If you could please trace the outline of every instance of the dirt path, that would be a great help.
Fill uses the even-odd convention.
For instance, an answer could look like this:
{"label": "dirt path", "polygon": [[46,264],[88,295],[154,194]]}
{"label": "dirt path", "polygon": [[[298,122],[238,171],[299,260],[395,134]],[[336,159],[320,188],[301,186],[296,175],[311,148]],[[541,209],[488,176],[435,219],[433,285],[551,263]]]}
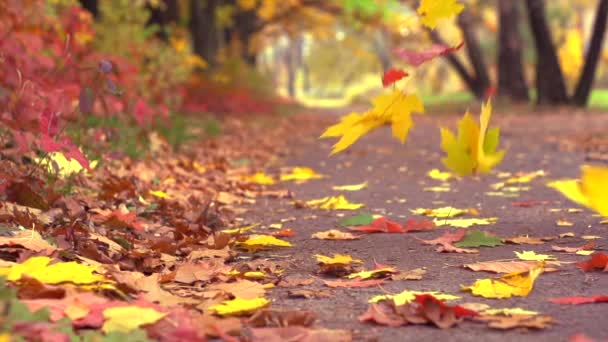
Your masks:
{"label": "dirt path", "polygon": [[[266,225],[295,216],[295,221],[284,223],[284,227],[294,228],[296,235],[290,239],[294,247],[278,251],[257,253],[260,258],[290,262],[286,274],[316,279],[314,284],[300,288],[331,292],[330,298],[312,299],[290,299],[287,292],[294,288],[277,288],[270,291],[273,308],[298,308],[313,310],[318,316],[317,326],[353,330],[354,340],[407,341],[449,340],[454,341],[484,340],[489,341],[565,341],[578,332],[598,339],[608,339],[608,330],[602,320],[608,313],[608,304],[567,306],[550,303],[549,298],[606,294],[608,287],[608,274],[599,272],[584,273],[572,264],[565,265],[556,272],[541,274],[529,297],[517,297],[510,299],[485,299],[460,290],[460,285],[470,285],[477,279],[493,277],[490,273],[468,271],[460,266],[467,263],[515,258],[514,251],[532,250],[538,253],[551,254],[566,262],[587,260],[586,256],[551,252],[551,245],[579,246],[587,241],[580,237],[586,235],[601,236],[596,241],[598,250],[605,250],[608,236],[608,225],[599,225],[600,219],[588,211],[570,213],[563,210],[577,206],[543,184],[548,180],[563,177],[577,177],[579,165],[584,164],[584,153],[579,150],[567,152],[561,150],[578,145],[574,143],[608,127],[608,115],[575,115],[566,112],[553,116],[539,115],[495,117],[502,128],[502,146],[509,150],[499,171],[516,173],[543,170],[549,174],[522,185],[531,187],[516,198],[488,196],[490,185],[500,181],[496,174],[453,181],[449,192],[429,192],[422,189],[441,184],[425,175],[431,168],[441,168],[437,122],[448,123],[453,127],[456,117],[416,118],[416,124],[405,147],[392,139],[388,129],[379,130],[364,138],[343,154],[328,158],[331,141],[318,141],[315,136],[300,137],[291,142],[284,164],[292,166],[308,166],[329,177],[287,186],[299,201],[341,194],[331,190],[331,186],[369,182],[369,188],[346,194],[349,201],[366,204],[366,208],[353,212],[344,212],[297,209],[286,199],[260,199],[247,215],[248,220]],[[402,222],[409,218],[423,218],[411,213],[410,209],[436,207],[477,208],[481,217],[498,217],[496,225],[470,227],[492,233],[504,238],[527,234],[534,237],[553,236],[567,232],[576,233],[575,237],[553,241],[540,245],[507,245],[491,248],[480,247],[480,254],[437,253],[432,246],[421,245],[418,239],[433,239],[454,228],[440,227],[428,232],[400,234],[370,234],[353,241],[332,241],[310,239],[313,233],[339,227],[337,223],[342,216],[364,211],[383,215],[392,220]],[[465,322],[449,330],[442,330],[429,326],[410,326],[391,328],[357,322],[357,317],[366,311],[368,298],[385,293],[398,293],[406,289],[442,292],[462,296],[456,303],[484,303],[496,308],[519,307],[552,316],[558,322],[548,329],[537,331],[517,329],[504,332],[490,329],[481,324]],[[427,271],[421,281],[390,281],[376,287],[356,289],[335,289],[323,286],[313,254],[333,255],[344,253],[363,260],[367,269],[375,262],[406,270],[424,267]],[[512,206],[513,201],[546,201],[548,203],[526,208]],[[574,223],[571,227],[556,226],[560,218]],[[319,129],[336,118],[328,118],[319,124]]]}

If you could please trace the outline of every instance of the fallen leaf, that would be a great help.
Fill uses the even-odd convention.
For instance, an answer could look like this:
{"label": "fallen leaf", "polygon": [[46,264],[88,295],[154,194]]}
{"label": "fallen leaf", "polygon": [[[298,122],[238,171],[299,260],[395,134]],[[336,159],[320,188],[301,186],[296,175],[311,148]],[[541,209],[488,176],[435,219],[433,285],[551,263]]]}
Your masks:
{"label": "fallen leaf", "polygon": [[24,230],[20,231],[15,235],[8,237],[0,237],[0,246],[21,246],[29,250],[36,252],[41,252],[47,255],[49,255],[58,249],[42,238],[42,236],[37,231],[33,230]]}
{"label": "fallen leaf", "polygon": [[474,320],[488,323],[488,327],[495,329],[504,330],[519,328],[542,329],[549,327],[553,323],[553,319],[549,316],[535,315],[519,315],[515,314],[511,315],[496,315],[482,314],[474,318]]}
{"label": "fallen leaf", "polygon": [[167,315],[166,313],[159,312],[152,308],[144,308],[136,306],[125,306],[121,307],[116,307],[108,308],[103,311],[103,315],[106,320],[102,327],[102,331],[107,334],[113,332],[128,332],[137,329],[143,325],[155,323]]}
{"label": "fallen leaf", "polygon": [[93,274],[98,267],[85,265],[74,262],[59,262],[49,265],[51,258],[42,256],[32,257],[21,263],[8,268],[0,268],[0,275],[4,275],[8,281],[16,281],[25,276],[36,279],[41,282],[47,284],[73,283],[74,284],[89,284],[102,283],[109,284],[111,282],[101,275]]}
{"label": "fallen leaf", "polygon": [[312,326],[316,318],[314,312],[306,310],[298,310],[280,311],[268,309],[264,309],[257,312],[247,320],[248,325],[256,328],[263,327],[279,327],[298,326],[307,327]]}
{"label": "fallen leaf", "polygon": [[392,274],[396,274],[400,272],[392,267],[385,267],[367,271],[363,271],[352,273],[347,276],[348,279],[353,279],[357,278],[362,279],[371,279],[386,278]]}
{"label": "fallen leaf", "polygon": [[258,172],[256,173],[248,176],[244,178],[246,181],[251,183],[263,185],[270,185],[275,184],[275,182],[273,178],[263,172]]}
{"label": "fallen leaf", "polygon": [[518,236],[511,238],[503,239],[503,241],[507,243],[518,244],[524,244],[537,245],[544,244],[547,239],[548,238],[539,238],[531,237],[526,235],[524,236]]}
{"label": "fallen leaf", "polygon": [[587,272],[595,270],[603,270],[604,272],[608,272],[608,254],[602,253],[594,253],[588,261],[582,262],[576,264],[576,266],[580,268],[584,271]]}
{"label": "fallen leaf", "polygon": [[220,304],[209,307],[209,311],[210,310],[214,311],[216,315],[223,316],[245,316],[253,314],[256,311],[269,305],[269,301],[265,298],[261,298],[245,299],[236,297],[237,298],[220,303]]}
{"label": "fallen leaf", "polygon": [[573,223],[567,220],[563,219],[560,219],[555,222],[556,226],[565,227],[569,227],[574,225]]}
{"label": "fallen leaf", "polygon": [[313,179],[319,179],[325,177],[317,172],[311,168],[305,167],[293,167],[290,173],[280,175],[280,181],[291,181],[304,182]]}
{"label": "fallen leaf", "polygon": [[171,199],[171,197],[166,193],[162,191],[154,191],[150,190],[149,193],[151,195],[158,198],[165,199]]}
{"label": "fallen leaf", "polygon": [[476,225],[490,225],[495,223],[499,220],[494,217],[490,218],[485,218],[479,219],[475,218],[469,219],[434,219],[433,221],[436,226],[444,226],[446,225],[459,228],[467,228]]}
{"label": "fallen leaf", "polygon": [[450,192],[451,190],[452,189],[448,186],[435,186],[433,187],[425,187],[423,190],[423,191],[428,192]]}
{"label": "fallen leaf", "polygon": [[[462,267],[468,268],[474,271],[482,271],[496,273],[507,273],[526,272],[537,267],[542,263],[534,261],[488,261],[484,262],[480,262],[472,264],[466,264]],[[555,271],[555,269],[550,267],[546,267],[544,272],[548,272]],[[546,262],[546,265],[554,266],[554,262]]]}
{"label": "fallen leaf", "polygon": [[515,315],[538,315],[539,313],[535,311],[527,310],[519,308],[493,308],[495,309],[489,308],[491,309],[486,309],[482,312],[483,314],[496,315],[510,316]]}
{"label": "fallen leaf", "polygon": [[365,225],[353,227],[349,227],[350,230],[366,233],[404,233],[405,229],[399,223],[391,221],[383,217],[375,219],[370,225]]}
{"label": "fallen leaf", "polygon": [[478,280],[472,285],[468,287],[462,287],[463,290],[471,291],[475,295],[487,298],[509,298],[512,296],[520,296],[525,297],[532,291],[534,282],[538,276],[542,273],[544,268],[543,264],[540,264],[529,271],[512,273],[506,274],[500,278],[492,279],[484,279]]}
{"label": "fallen leaf", "polygon": [[254,328],[250,329],[252,341],[278,342],[287,341],[318,342],[351,342],[352,340],[351,332],[346,330],[332,329],[318,328],[314,329],[305,327],[295,326],[288,326],[290,327],[266,328]]}
{"label": "fallen leaf", "polygon": [[594,296],[584,297],[580,296],[568,297],[553,298],[548,301],[558,304],[568,304],[575,305],[595,303],[608,303],[608,295],[596,295]]}
{"label": "fallen leaf", "polygon": [[356,210],[362,208],[365,204],[351,203],[342,195],[337,196],[333,196],[325,197],[320,199],[312,200],[307,201],[306,203],[309,207],[321,209],[326,210]]}
{"label": "fallen leaf", "polygon": [[307,299],[318,298],[328,298],[333,296],[333,294],[329,291],[317,289],[313,290],[303,289],[297,289],[293,290],[289,290],[287,295],[291,298],[303,298]]}
{"label": "fallen leaf", "polygon": [[271,234],[271,236],[276,237],[290,237],[295,235],[295,231],[292,229],[287,228],[289,229],[284,229],[277,232]]}
{"label": "fallen leaf", "polygon": [[233,297],[241,298],[247,300],[263,297],[265,293],[265,289],[263,285],[257,282],[252,281],[244,279],[235,282],[225,283],[217,283],[209,285],[204,290],[215,291],[221,291],[229,294]]}
{"label": "fallen leaf", "polygon": [[423,208],[419,208],[412,211],[413,213],[426,216],[433,217],[443,218],[454,217],[466,214],[479,215],[478,211],[473,208],[462,209],[451,207],[440,207],[442,208],[431,209]]}
{"label": "fallen leaf", "polygon": [[348,265],[354,263],[362,263],[362,260],[358,259],[353,259],[350,255],[340,254],[336,254],[332,257],[316,254],[315,257],[318,263],[326,265]]}
{"label": "fallen leaf", "polygon": [[553,245],[552,248],[553,251],[563,252],[570,253],[576,253],[580,252],[589,251],[596,247],[594,246],[596,245],[595,241],[591,241],[579,247],[564,247]]}
{"label": "fallen leaf", "polygon": [[333,281],[327,280],[323,280],[323,282],[326,286],[334,288],[340,287],[349,288],[359,288],[376,286],[382,284],[387,278],[381,278],[383,279],[378,279],[362,280],[358,279],[346,281],[340,280]]}
{"label": "fallen leaf", "polygon": [[237,246],[244,249],[248,250],[250,252],[254,252],[260,250],[267,249],[275,247],[290,247],[293,245],[287,241],[279,239],[273,236],[267,235],[253,235],[246,240],[238,243]]}
{"label": "fallen leaf", "polygon": [[339,222],[339,225],[344,227],[351,226],[357,226],[370,224],[373,222],[374,218],[372,214],[365,213],[361,213],[356,215],[344,218]]}
{"label": "fallen leaf", "polygon": [[464,238],[454,244],[454,246],[463,248],[478,247],[493,247],[503,245],[501,239],[497,237],[481,231],[468,231],[464,237]]}
{"label": "fallen leaf", "polygon": [[376,296],[372,298],[367,302],[372,303],[376,303],[385,300],[391,300],[396,306],[400,306],[406,304],[411,303],[415,300],[417,295],[431,295],[436,298],[440,300],[453,300],[460,299],[461,297],[449,294],[446,294],[434,291],[415,291],[405,290],[398,294],[389,294]]}
{"label": "fallen leaf", "polygon": [[444,182],[454,177],[454,175],[448,172],[443,172],[438,169],[431,169],[427,174],[427,176],[433,179],[442,181]]}
{"label": "fallen leaf", "polygon": [[536,252],[532,251],[527,251],[519,252],[515,251],[516,256],[521,260],[528,261],[539,261],[556,260],[556,258],[550,255],[542,254],[536,254]]}
{"label": "fallen leaf", "polygon": [[368,182],[366,180],[365,182],[358,184],[348,185],[336,186],[332,186],[332,190],[341,191],[358,191],[363,189],[367,187],[368,186]]}
{"label": "fallen leaf", "polygon": [[423,231],[430,230],[434,228],[435,228],[435,224],[433,221],[409,219],[403,224],[405,232]]}
{"label": "fallen leaf", "polygon": [[312,238],[326,240],[352,240],[359,239],[359,237],[354,235],[350,233],[340,231],[335,229],[331,229],[331,230],[320,232],[315,233],[311,235]]}
{"label": "fallen leaf", "polygon": [[444,252],[465,253],[469,254],[478,253],[479,251],[475,249],[469,249],[459,248],[453,245],[453,243],[461,240],[466,234],[466,230],[460,229],[453,233],[447,232],[443,235],[438,238],[431,240],[422,240],[422,243],[428,245],[438,245],[437,252]]}
{"label": "fallen leaf", "polygon": [[512,202],[511,205],[515,207],[527,208],[540,205],[545,205],[550,203],[547,201],[524,201],[522,202]]}
{"label": "fallen leaf", "polygon": [[406,280],[421,280],[426,273],[427,273],[426,269],[422,268],[419,268],[407,271],[402,271],[397,274],[395,274],[391,275],[391,279],[395,281]]}

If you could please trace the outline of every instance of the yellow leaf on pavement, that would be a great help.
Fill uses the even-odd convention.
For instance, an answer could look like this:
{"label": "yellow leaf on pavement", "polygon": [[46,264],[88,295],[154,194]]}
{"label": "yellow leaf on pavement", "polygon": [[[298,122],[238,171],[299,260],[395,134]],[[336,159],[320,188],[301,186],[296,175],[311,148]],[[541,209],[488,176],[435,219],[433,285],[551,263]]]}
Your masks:
{"label": "yellow leaf on pavement", "polygon": [[332,186],[332,190],[341,191],[358,191],[363,189],[367,187],[368,186],[368,182],[366,180],[365,182],[357,184],[350,185],[336,186]]}
{"label": "yellow leaf on pavement", "polygon": [[362,263],[362,260],[358,259],[353,259],[350,255],[340,254],[336,254],[332,257],[316,254],[315,257],[318,263],[320,263],[328,265],[348,265],[352,263]]}
{"label": "yellow leaf on pavement", "polygon": [[323,175],[319,174],[311,168],[305,167],[293,167],[290,173],[286,174],[280,174],[280,181],[292,181],[302,182],[307,181],[311,179],[319,179],[324,177]]}
{"label": "yellow leaf on pavement", "polygon": [[259,223],[255,223],[247,226],[231,229],[226,229],[221,231],[222,233],[231,234],[241,234],[256,227],[260,225]]}
{"label": "yellow leaf on pavement", "polygon": [[306,204],[311,207],[326,210],[356,210],[362,208],[365,204],[355,203],[350,203],[343,194],[338,196],[333,196],[325,197],[320,199],[312,200],[307,201]]}
{"label": "yellow leaf on pavement", "polygon": [[276,238],[276,237],[268,235],[253,235],[248,239],[244,241],[237,244],[238,246],[251,252],[263,249],[268,249],[274,247],[291,247],[292,245],[290,242]]}
{"label": "yellow leaf on pavement", "polygon": [[478,211],[474,208],[460,209],[452,207],[440,207],[442,208],[431,209],[423,208],[419,208],[411,211],[416,214],[423,215],[431,217],[437,217],[441,218],[454,217],[466,214],[479,215]]}
{"label": "yellow leaf on pavement", "polygon": [[529,261],[541,261],[556,260],[556,258],[550,255],[542,254],[535,254],[537,253],[533,251],[529,251],[519,252],[515,251],[515,253],[520,260]]}
{"label": "yellow leaf on pavement", "polygon": [[389,274],[394,274],[399,272],[398,270],[392,267],[384,267],[386,268],[382,268],[368,271],[362,271],[350,274],[346,277],[350,279],[358,278],[363,279],[380,278],[385,277]]}
{"label": "yellow leaf on pavement", "polygon": [[350,240],[359,239],[359,237],[347,232],[343,232],[336,229],[331,229],[331,230],[320,232],[314,233],[310,236],[313,238],[325,240]]}
{"label": "yellow leaf on pavement", "polygon": [[440,300],[453,300],[461,298],[454,295],[446,294],[434,291],[411,291],[405,290],[398,294],[379,295],[374,297],[369,300],[370,303],[375,303],[384,300],[390,300],[392,299],[396,306],[399,306],[413,302],[415,299],[416,295],[423,295],[427,294],[431,295]]}
{"label": "yellow leaf on pavement", "polygon": [[525,297],[531,292],[535,280],[544,270],[544,266],[541,264],[528,271],[511,273],[498,278],[491,278],[478,280],[472,285],[468,287],[463,287],[463,290],[471,291],[473,295],[481,296],[487,298],[509,298],[512,296],[520,296]]}
{"label": "yellow leaf on pavement", "polygon": [[454,177],[454,175],[448,172],[443,172],[438,169],[432,169],[426,174],[431,178],[437,180],[443,181],[444,182]]}
{"label": "yellow leaf on pavement", "polygon": [[4,275],[10,281],[17,281],[24,275],[28,277],[36,279],[43,283],[50,284],[57,284],[66,282],[77,284],[90,284],[102,282],[110,282],[101,275],[93,274],[98,266],[89,266],[72,262],[60,262],[49,265],[51,258],[42,256],[32,257],[20,264],[16,264],[8,268],[0,268],[0,275]]}
{"label": "yellow leaf on pavement", "polygon": [[106,320],[103,325],[102,331],[106,333],[117,332],[127,333],[140,327],[146,324],[152,324],[158,321],[167,315],[166,313],[159,312],[152,308],[146,308],[135,306],[126,306],[124,307],[118,307],[108,308],[103,311],[103,315]]}
{"label": "yellow leaf on pavement", "polygon": [[489,309],[483,310],[483,314],[496,315],[503,315],[507,316],[514,315],[537,315],[540,313],[539,312],[518,308],[496,308],[494,309]]}
{"label": "yellow leaf on pavement", "polygon": [[485,218],[477,219],[479,218],[463,219],[439,219],[435,218],[433,221],[436,226],[446,226],[444,225],[461,228],[466,228],[470,227],[474,225],[488,225],[493,224],[497,222],[497,218]]}
{"label": "yellow leaf on pavement", "polygon": [[245,180],[251,183],[253,183],[263,185],[270,185],[275,184],[275,183],[274,179],[270,176],[262,172],[259,172],[252,175],[245,177]]}
{"label": "yellow leaf on pavement", "polygon": [[422,0],[416,12],[420,15],[422,24],[432,29],[434,29],[437,25],[439,20],[450,18],[460,13],[464,9],[464,5],[457,2],[457,0]]}
{"label": "yellow leaf on pavement", "polygon": [[269,302],[266,298],[262,298],[244,299],[238,297],[232,300],[225,301],[220,304],[209,307],[209,309],[215,311],[216,314],[222,316],[238,316],[249,315],[253,313],[257,310],[267,306]]}

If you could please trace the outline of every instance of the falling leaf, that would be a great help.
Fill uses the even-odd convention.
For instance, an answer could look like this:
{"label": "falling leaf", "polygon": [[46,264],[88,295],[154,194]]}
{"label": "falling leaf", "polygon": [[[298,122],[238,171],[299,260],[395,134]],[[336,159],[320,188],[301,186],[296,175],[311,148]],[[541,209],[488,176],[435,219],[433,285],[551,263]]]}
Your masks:
{"label": "falling leaf", "polygon": [[551,182],[547,185],[559,191],[571,200],[582,205],[590,208],[596,211],[603,216],[608,217],[608,199],[605,195],[608,191],[608,167],[586,165],[581,168],[581,180],[564,180]]}
{"label": "falling leaf", "polygon": [[360,288],[376,286],[382,284],[386,279],[385,277],[380,279],[376,279],[364,280],[358,279],[345,281],[341,280],[333,281],[327,280],[322,281],[326,286],[334,288],[342,288],[340,287],[349,288]]}
{"label": "falling leaf", "polygon": [[550,255],[542,254],[535,254],[537,253],[533,251],[529,251],[519,252],[515,251],[516,256],[521,260],[528,261],[540,261],[555,260],[556,258]]}
{"label": "falling leaf", "polygon": [[400,306],[406,304],[411,303],[415,300],[417,295],[431,295],[436,298],[440,300],[453,300],[460,299],[461,297],[454,295],[433,291],[415,291],[405,290],[400,293],[396,294],[389,294],[376,296],[372,298],[367,302],[372,303],[376,303],[385,300],[392,300],[396,306]]}
{"label": "falling leaf", "polygon": [[220,304],[209,307],[209,311],[210,310],[214,311],[217,315],[222,316],[245,316],[253,314],[256,311],[269,305],[270,301],[265,298],[261,298],[245,299],[237,297],[231,300],[224,301]]}
{"label": "falling leaf", "polygon": [[461,289],[470,291],[475,295],[481,296],[487,298],[509,298],[512,296],[527,296],[533,288],[534,281],[543,271],[544,266],[540,264],[529,271],[506,274],[500,278],[492,279],[491,278],[478,280],[472,285],[468,287],[464,287]]}
{"label": "falling leaf", "polygon": [[270,185],[275,184],[275,182],[273,178],[263,172],[258,172],[256,173],[248,176],[244,178],[246,181],[251,183],[263,185]]}
{"label": "falling leaf", "polygon": [[326,240],[352,240],[359,239],[359,237],[354,235],[350,233],[343,232],[335,229],[333,229],[326,231],[322,232],[318,232],[311,235],[312,238]]}
{"label": "falling leaf", "polygon": [[451,207],[440,207],[442,208],[431,209],[423,208],[419,208],[410,211],[416,214],[432,217],[444,218],[460,216],[466,214],[479,215],[478,211],[473,208],[462,209]]}
{"label": "falling leaf", "polygon": [[503,245],[502,240],[499,238],[481,231],[468,231],[462,240],[459,241],[454,244],[455,246],[464,248],[477,247],[483,247],[481,246],[489,247],[493,247]]}
{"label": "falling leaf", "polygon": [[338,196],[334,196],[326,197],[320,199],[312,200],[307,201],[306,204],[311,207],[326,210],[356,210],[362,208],[365,204],[355,203],[351,203],[342,195]]}
{"label": "falling leaf", "polygon": [[[541,262],[529,261],[487,261],[485,262],[480,262],[472,264],[468,264],[462,265],[466,268],[468,268],[474,271],[482,271],[496,273],[507,273],[526,272],[539,266]],[[546,266],[544,272],[554,271],[555,270],[549,266],[557,266],[560,264],[557,262],[546,262]]]}
{"label": "falling leaf", "polygon": [[0,275],[4,275],[8,281],[16,281],[25,276],[36,279],[41,282],[47,284],[58,284],[63,283],[84,284],[109,283],[111,282],[101,275],[93,274],[98,267],[85,265],[74,262],[59,262],[49,265],[52,258],[41,256],[32,257],[20,264],[16,264],[8,268],[0,268]]}
{"label": "falling leaf", "polygon": [[291,169],[291,173],[285,174],[280,174],[280,181],[291,181],[304,182],[313,179],[320,179],[326,176],[319,174],[314,170],[310,168],[306,167],[295,167]]}
{"label": "falling leaf", "polygon": [[407,137],[409,130],[412,126],[411,114],[414,112],[423,113],[425,109],[422,102],[415,94],[407,95],[399,90],[395,90],[390,94],[381,94],[372,100],[373,109],[363,114],[355,112],[343,116],[338,124],[329,127],[321,136],[321,138],[334,137],[340,137],[340,140],[335,144],[331,153],[332,155],[344,150],[353,144],[361,137],[369,132],[386,124],[391,124],[393,136],[404,143]]}
{"label": "falling leaf", "polygon": [[470,113],[466,112],[464,116],[459,122],[457,138],[448,128],[441,128],[441,148],[448,155],[441,160],[445,166],[450,170],[461,176],[490,172],[492,168],[502,161],[505,151],[497,151],[499,140],[499,128],[488,129],[492,108],[490,100],[482,107],[479,126],[473,119]]}
{"label": "falling leaf", "polygon": [[368,186],[368,182],[366,180],[365,182],[357,184],[349,185],[336,186],[332,186],[332,190],[341,191],[358,191],[363,189],[367,187]]}
{"label": "falling leaf", "polygon": [[349,227],[350,230],[366,233],[404,233],[405,231],[401,224],[389,220],[383,217],[375,219],[370,225],[365,225],[353,227]]}
{"label": "falling leaf", "polygon": [[149,193],[149,194],[158,198],[165,199],[171,199],[171,197],[169,195],[162,191],[154,191],[150,190]]}
{"label": "falling leaf", "polygon": [[457,0],[422,0],[417,10],[417,12],[421,17],[422,24],[432,29],[434,29],[437,25],[439,20],[453,17],[463,11],[464,5],[460,4]]}
{"label": "falling leaf", "polygon": [[454,175],[448,172],[443,172],[437,169],[432,169],[426,174],[431,178],[437,180],[443,181],[444,182],[454,177]]}
{"label": "falling leaf", "polygon": [[580,268],[584,271],[587,272],[595,270],[603,270],[604,272],[608,272],[608,254],[602,253],[594,253],[588,261],[582,262],[576,264],[576,266]]}
{"label": "falling leaf", "polygon": [[494,217],[492,218],[483,218],[479,219],[475,218],[469,219],[434,219],[433,221],[436,226],[444,226],[446,225],[459,228],[466,228],[470,227],[474,225],[490,225],[496,223],[498,219]]}
{"label": "falling leaf", "polygon": [[244,241],[238,243],[238,246],[251,252],[264,249],[268,249],[274,247],[291,247],[292,245],[287,241],[279,239],[273,236],[265,235],[254,235]]}
{"label": "falling leaf", "polygon": [[554,298],[550,299],[550,302],[558,304],[568,304],[575,305],[595,303],[608,303],[608,295],[594,295],[596,296],[582,297],[583,296],[566,297]]}
{"label": "falling leaf", "polygon": [[393,68],[384,72],[382,79],[382,83],[384,87],[386,87],[398,81],[407,76],[408,76],[408,73],[402,70]]}
{"label": "falling leaf", "polygon": [[102,330],[104,333],[119,332],[129,332],[147,324],[152,324],[158,321],[168,314],[159,312],[152,308],[144,308],[136,306],[124,306],[122,307],[116,307],[108,308],[103,311],[103,316],[106,320],[103,325]]}
{"label": "falling leaf", "polygon": [[589,252],[593,253],[592,249],[595,248],[596,243],[593,241],[591,241],[579,247],[564,247],[553,245],[552,248],[553,251],[563,252],[570,253],[587,252]]}
{"label": "falling leaf", "polygon": [[356,215],[344,218],[339,223],[340,226],[357,226],[370,224],[372,223],[374,219],[373,215],[366,213],[361,213]]}
{"label": "falling leaf", "polygon": [[399,48],[393,50],[396,56],[406,63],[415,67],[420,65],[437,57],[449,54],[453,52],[457,51],[464,46],[464,42],[452,47],[441,44],[435,44],[423,51],[416,51],[407,49]]}

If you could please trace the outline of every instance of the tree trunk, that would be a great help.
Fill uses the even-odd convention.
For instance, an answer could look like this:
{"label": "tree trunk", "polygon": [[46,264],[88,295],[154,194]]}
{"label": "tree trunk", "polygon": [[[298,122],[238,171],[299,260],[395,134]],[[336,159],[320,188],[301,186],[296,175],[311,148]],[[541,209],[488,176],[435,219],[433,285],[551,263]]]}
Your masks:
{"label": "tree trunk", "polygon": [[529,100],[528,89],[525,79],[522,58],[522,51],[523,45],[519,28],[519,2],[511,0],[506,1],[498,1],[499,25],[499,49],[497,65],[498,67],[498,94],[507,96],[512,100],[516,102],[526,102]]}
{"label": "tree trunk", "polygon": [[585,62],[582,73],[577,83],[575,92],[571,100],[574,105],[581,106],[586,106],[592,87],[598,63],[600,58],[607,25],[608,9],[608,0],[600,0],[596,13],[596,16],[594,21],[592,37],[585,56]]}
{"label": "tree trunk", "polygon": [[462,32],[468,56],[472,66],[475,75],[474,78],[475,82],[474,87],[476,96],[479,98],[485,97],[486,91],[490,88],[491,84],[490,79],[483,55],[481,47],[475,33],[473,18],[467,9],[458,16],[458,24]]}
{"label": "tree trunk", "polygon": [[97,18],[99,15],[98,0],[79,0],[80,3],[82,7],[91,13],[94,18]]}
{"label": "tree trunk", "polygon": [[212,66],[216,64],[216,56],[219,49],[218,32],[215,14],[219,0],[208,0],[204,1],[198,0],[190,0],[190,15],[191,13],[190,28],[193,42],[194,52],[203,58]]}
{"label": "tree trunk", "polygon": [[542,105],[545,104],[551,105],[568,103],[568,98],[565,83],[563,75],[552,40],[551,33],[545,15],[545,9],[544,0],[526,0],[528,15],[534,42],[536,49],[536,79],[537,103]]}
{"label": "tree trunk", "polygon": [[246,63],[251,66],[255,66],[256,62],[256,53],[252,49],[250,44],[252,37],[256,32],[256,28],[258,27],[258,18],[256,13],[253,9],[248,11],[238,12],[235,18],[235,27],[231,29],[232,32],[236,32],[242,44],[241,56]]}

